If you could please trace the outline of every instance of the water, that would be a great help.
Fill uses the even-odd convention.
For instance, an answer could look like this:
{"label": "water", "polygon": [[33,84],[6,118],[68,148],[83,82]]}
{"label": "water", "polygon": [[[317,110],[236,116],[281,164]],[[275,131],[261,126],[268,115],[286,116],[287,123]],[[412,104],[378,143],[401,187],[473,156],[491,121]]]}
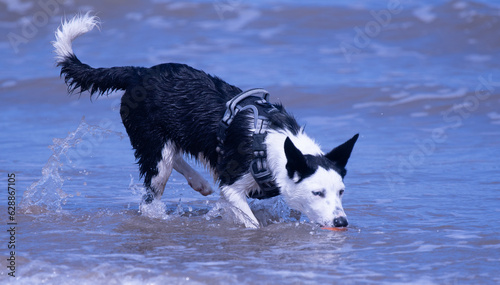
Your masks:
{"label": "water", "polygon": [[[255,1],[250,4],[239,1],[121,1],[119,6],[93,1],[73,1],[47,6],[43,2],[0,1],[0,41],[1,151],[0,162],[5,189],[9,172],[16,174],[16,278],[8,276],[7,194],[0,195],[0,206],[3,223],[0,279],[3,284],[75,284],[175,284],[292,283],[301,284],[333,283],[500,284],[499,192],[500,98],[500,12],[497,1],[371,1],[352,3],[348,1],[310,1],[299,4],[292,1]],[[102,19],[101,31],[93,31],[75,42],[75,52],[85,62],[95,66],[136,65],[149,66],[163,62],[183,62],[202,69],[244,89],[262,86],[270,91],[272,100],[280,101],[306,125],[306,131],[327,150],[360,132],[361,136],[349,161],[344,205],[350,224],[348,232],[322,231],[278,199],[252,203],[252,207],[265,227],[254,231],[236,223],[218,193],[206,198],[193,191],[179,174],[172,174],[161,203],[139,210],[142,189],[133,153],[118,113],[120,93],[90,101],[87,95],[68,97],[49,44],[62,16],[91,9]],[[200,166],[196,167],[208,181],[210,175]]]}

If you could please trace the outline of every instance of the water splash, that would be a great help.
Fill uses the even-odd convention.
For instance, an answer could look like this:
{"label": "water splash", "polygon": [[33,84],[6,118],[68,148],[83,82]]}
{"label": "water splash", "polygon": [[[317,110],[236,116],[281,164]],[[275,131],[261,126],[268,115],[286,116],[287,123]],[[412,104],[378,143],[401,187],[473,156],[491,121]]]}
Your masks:
{"label": "water splash", "polygon": [[[42,169],[42,177],[37,181],[32,183],[23,194],[23,198],[20,204],[21,211],[28,214],[35,214],[49,212],[57,212],[62,210],[62,206],[66,203],[66,198],[75,196],[67,193],[63,190],[64,179],[61,174],[64,164],[64,158],[67,159],[69,166],[76,167],[78,160],[82,158],[85,154],[76,152],[77,146],[83,142],[94,142],[90,146],[94,147],[106,137],[113,134],[119,136],[121,140],[125,135],[119,132],[115,132],[109,129],[110,122],[106,121],[102,121],[99,126],[86,124],[84,116],[75,131],[71,132],[64,138],[53,138],[53,145],[48,146],[52,150],[52,154]],[[87,155],[90,155],[91,149],[90,149]]]}
{"label": "water splash", "polygon": [[169,219],[169,214],[168,216],[167,211],[165,203],[161,202],[161,200],[155,199],[154,201],[149,204],[141,203],[140,207],[139,205],[139,210],[140,214],[149,218],[165,220]]}
{"label": "water splash", "polygon": [[221,196],[204,216],[207,221],[214,220],[220,220],[230,223],[228,224],[244,225],[248,227],[261,226],[267,226],[271,224],[282,223],[301,223],[306,221],[301,213],[288,207],[285,201],[280,197],[275,197],[270,199],[260,200],[252,200],[249,204],[260,225],[256,225],[252,219],[239,209],[235,207]]}
{"label": "water splash", "polygon": [[[116,135],[122,139],[126,135],[109,130],[109,124],[90,125],[82,118],[78,127],[64,138],[53,138],[53,144],[48,147],[52,150],[52,154],[42,169],[42,177],[31,184],[24,193],[19,209],[26,214],[37,214],[49,212],[60,212],[69,198],[80,194],[68,193],[68,187],[64,188],[64,182],[70,177],[63,177],[68,168],[77,169],[83,167],[82,161],[85,156],[90,156],[94,148],[110,135]],[[184,206],[181,199],[171,208],[159,199],[150,204],[140,204],[139,213],[144,216],[155,219],[165,220],[176,217],[204,216],[208,220],[221,219],[236,224],[245,224],[250,225],[254,222],[238,209],[231,205],[222,198],[216,202],[200,206],[195,209],[190,205]],[[270,199],[267,203],[255,201],[250,204],[258,218],[264,226],[271,223],[297,221],[298,219],[282,200]],[[146,193],[144,186],[135,183],[131,174],[129,188],[134,195],[141,197]],[[89,175],[87,171],[83,169],[78,172]],[[85,151],[80,151],[83,147]]]}
{"label": "water splash", "polygon": [[264,227],[270,224],[279,223],[304,222],[304,218],[299,211],[294,210],[289,207],[283,199],[282,197],[278,196],[270,199],[262,200],[254,200],[249,203],[252,210],[257,218]]}

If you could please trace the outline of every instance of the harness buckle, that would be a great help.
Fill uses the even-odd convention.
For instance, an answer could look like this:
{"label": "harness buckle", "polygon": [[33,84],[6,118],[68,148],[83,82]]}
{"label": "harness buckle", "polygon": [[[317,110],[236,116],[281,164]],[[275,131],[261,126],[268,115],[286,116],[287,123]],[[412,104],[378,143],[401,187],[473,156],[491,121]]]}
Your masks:
{"label": "harness buckle", "polygon": [[266,152],[267,149],[265,143],[265,139],[267,135],[266,133],[261,133],[257,134],[254,134],[253,137],[253,147],[254,153],[257,152]]}

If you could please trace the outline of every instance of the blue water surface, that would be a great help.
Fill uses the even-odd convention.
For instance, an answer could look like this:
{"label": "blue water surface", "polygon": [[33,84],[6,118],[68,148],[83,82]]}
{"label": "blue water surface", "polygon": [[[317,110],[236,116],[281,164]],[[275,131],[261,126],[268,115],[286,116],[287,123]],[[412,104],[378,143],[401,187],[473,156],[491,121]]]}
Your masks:
{"label": "blue water surface", "polygon": [[[329,1],[188,1],[128,1],[117,3],[97,1],[70,1],[45,11],[39,2],[2,1],[0,12],[0,94],[3,106],[0,116],[0,167],[3,176],[16,173],[18,236],[16,278],[9,277],[5,258],[1,260],[0,280],[5,283],[116,284],[232,284],[236,283],[357,284],[499,284],[498,265],[500,261],[499,213],[500,77],[498,58],[500,49],[500,11],[496,1]],[[326,152],[360,132],[360,136],[349,162],[343,205],[349,219],[348,232],[324,231],[290,208],[279,198],[268,201],[251,201],[251,207],[265,226],[257,230],[246,229],[234,220],[218,192],[206,198],[191,189],[180,174],[174,173],[168,182],[162,202],[147,210],[138,208],[144,190],[129,140],[118,113],[121,92],[90,100],[87,93],[70,96],[54,62],[51,42],[62,18],[91,10],[102,20],[101,27],[74,41],[74,51],[83,62],[95,67],[136,65],[150,66],[165,62],[182,62],[201,69],[243,89],[261,87],[270,91],[272,101],[281,101]],[[189,160],[208,181],[213,180],[203,166]],[[5,214],[9,197],[0,194],[0,210]],[[400,3],[401,12],[386,14],[388,6]],[[14,34],[26,39],[16,46],[11,40]],[[385,25],[373,15],[390,15]],[[28,35],[24,29],[31,24],[37,28]],[[7,233],[0,236],[6,243]]]}

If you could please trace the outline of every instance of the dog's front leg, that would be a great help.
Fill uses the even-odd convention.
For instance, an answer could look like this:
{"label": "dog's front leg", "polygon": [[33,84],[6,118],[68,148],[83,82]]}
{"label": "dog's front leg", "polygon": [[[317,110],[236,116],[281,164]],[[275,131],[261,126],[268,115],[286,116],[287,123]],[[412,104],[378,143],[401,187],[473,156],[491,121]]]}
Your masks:
{"label": "dog's front leg", "polygon": [[259,223],[257,219],[251,210],[248,204],[246,197],[246,189],[244,183],[242,183],[243,178],[242,180],[237,181],[231,185],[221,187],[221,192],[223,196],[233,207],[232,211],[240,221],[244,223],[247,228],[259,228]]}

